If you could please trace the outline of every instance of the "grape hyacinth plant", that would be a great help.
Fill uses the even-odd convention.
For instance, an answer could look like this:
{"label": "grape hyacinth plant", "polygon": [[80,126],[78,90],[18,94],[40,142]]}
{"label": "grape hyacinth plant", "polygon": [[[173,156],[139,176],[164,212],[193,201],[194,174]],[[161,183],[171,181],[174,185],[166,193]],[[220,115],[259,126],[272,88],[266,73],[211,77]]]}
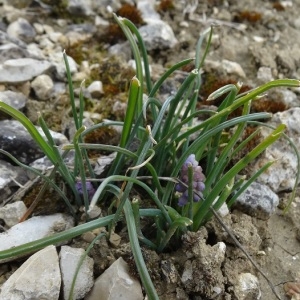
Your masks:
{"label": "grape hyacinth plant", "polygon": [[[60,233],[5,250],[0,251],[0,260],[30,253],[50,245],[67,241],[86,232],[102,227],[107,227],[108,234],[103,237],[107,238],[121,220],[126,227],[133,255],[139,275],[148,299],[158,300],[159,296],[152,281],[143,257],[140,243],[159,253],[165,250],[173,239],[175,243],[181,239],[182,234],[188,230],[198,231],[224,203],[230,208],[242,192],[275,162],[268,162],[247,178],[237,176],[266,149],[281,137],[285,138],[294,149],[299,163],[300,157],[298,149],[284,133],[285,125],[281,124],[276,127],[269,126],[271,133],[238,161],[233,159],[246,149],[248,144],[259,132],[259,127],[266,126],[265,121],[272,116],[266,112],[251,113],[251,103],[273,87],[300,87],[299,79],[278,79],[262,85],[245,93],[240,93],[241,83],[229,84],[212,93],[206,101],[225,96],[216,111],[197,106],[202,80],[201,73],[212,37],[212,28],[208,28],[199,38],[196,48],[195,57],[186,59],[170,67],[157,81],[153,83],[145,44],[138,30],[132,22],[114,14],[114,18],[121,28],[129,42],[136,64],[136,75],[132,79],[129,87],[126,113],[123,121],[112,121],[104,120],[87,128],[83,124],[84,111],[86,108],[82,89],[79,95],[79,107],[77,107],[67,55],[63,55],[66,66],[71,108],[76,130],[73,140],[68,144],[58,149],[43,117],[39,116],[38,122],[44,133],[45,139],[39,132],[33,123],[21,112],[0,100],[0,110],[17,120],[24,126],[54,166],[52,175],[46,176],[39,171],[23,164],[2,149],[0,153],[7,155],[17,164],[39,176],[59,193],[71,210],[75,207],[74,218],[78,217],[80,207],[84,206],[87,213],[97,205],[102,207],[107,214],[86,222]],[[83,142],[86,135],[100,128],[107,128],[113,126],[122,127],[119,145],[93,144]],[[87,153],[88,149],[118,153],[104,178],[97,178]],[[162,102],[160,90],[164,83],[179,70],[190,63],[194,63],[194,69],[190,71],[178,89]],[[53,179],[55,172],[59,174],[74,196],[70,198]],[[247,125],[256,126],[257,130],[241,142],[244,131]],[[70,150],[75,152],[74,166],[67,165],[64,159]],[[290,202],[294,199],[300,176],[299,168]],[[205,161],[204,173],[197,160]],[[133,150],[131,145],[138,139],[137,149]],[[238,117],[231,118],[230,114],[238,110]],[[174,190],[182,194],[175,201]],[[149,226],[141,226],[141,220],[148,222]],[[155,232],[148,233],[147,228],[155,228]],[[224,135],[228,136],[230,132],[230,137],[224,141]],[[102,237],[100,234],[92,243]],[[195,122],[201,118],[203,122]],[[206,45],[203,52],[202,44]],[[137,194],[141,197],[132,197]]]}
{"label": "grape hyacinth plant", "polygon": [[[182,193],[178,200],[178,205],[182,207],[188,203],[189,195],[188,196],[189,176],[189,169],[192,173],[192,177],[193,197],[193,201],[198,202],[203,196],[202,192],[204,191],[205,187],[204,181],[205,177],[202,172],[202,168],[198,164],[195,158],[195,154],[191,154],[186,160],[181,168],[180,177],[181,182],[177,183],[175,187],[176,191]],[[196,191],[197,193],[193,192]]]}

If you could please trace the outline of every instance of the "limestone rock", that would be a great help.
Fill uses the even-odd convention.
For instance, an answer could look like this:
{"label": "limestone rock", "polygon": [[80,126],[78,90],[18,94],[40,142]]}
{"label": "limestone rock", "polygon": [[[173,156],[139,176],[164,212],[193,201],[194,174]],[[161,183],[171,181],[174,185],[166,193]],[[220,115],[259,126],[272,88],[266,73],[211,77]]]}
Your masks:
{"label": "limestone rock", "polygon": [[7,90],[7,91],[0,92],[0,101],[2,101],[7,104],[15,108],[16,109],[20,110],[24,109],[27,101],[27,98],[21,93],[11,91]]}
{"label": "limestone rock", "polygon": [[168,24],[161,20],[154,20],[152,21],[146,25],[142,26],[139,30],[141,35],[144,40],[146,47],[148,51],[155,50],[159,50],[168,49],[174,47],[178,42],[178,41],[175,37],[174,33],[172,29]]}
{"label": "limestone rock", "polygon": [[238,285],[234,287],[236,297],[240,300],[253,299],[261,299],[261,292],[260,290],[258,278],[250,273],[243,273],[239,275],[238,280]]}
{"label": "limestone rock", "polygon": [[88,86],[87,90],[90,94],[92,97],[93,98],[98,98],[102,96],[104,92],[103,89],[103,85],[101,81],[94,81]]}
{"label": "limestone rock", "polygon": [[[58,80],[66,81],[67,77],[66,76],[66,69],[62,53],[58,53],[53,52],[49,53],[49,57],[50,61],[54,64],[56,72],[56,76]],[[68,61],[70,69],[71,74],[73,74],[77,72],[77,65],[75,61],[72,57],[68,56]]]}
{"label": "limestone rock", "polygon": [[138,9],[141,13],[143,20],[147,22],[156,19],[156,20],[160,20],[161,19],[155,8],[155,1],[151,0],[139,0],[137,3],[137,7]]}
{"label": "limestone rock", "polygon": [[22,216],[26,212],[27,208],[24,203],[23,201],[17,201],[10,204],[5,205],[5,206],[0,208],[0,219],[4,220],[6,226],[11,227],[17,224]]}
{"label": "limestone rock", "polygon": [[27,300],[38,299],[57,300],[59,296],[61,281],[61,277],[59,268],[58,257],[55,246],[51,245],[33,255],[16,271],[10,277],[3,285],[1,288],[0,299],[5,300]]}
{"label": "limestone rock", "polygon": [[33,89],[37,97],[41,100],[46,100],[50,98],[53,90],[54,84],[50,76],[45,74],[43,74],[38,76],[32,81],[31,86]]}
{"label": "limestone rock", "polygon": [[21,40],[12,36],[11,36],[5,32],[0,30],[0,44],[2,45],[10,43],[16,44],[16,45],[25,49],[27,45]]}
{"label": "limestone rock", "polygon": [[[15,120],[5,120],[0,122],[0,148],[7,151],[16,158],[22,162],[28,164],[39,158],[43,157],[45,155],[42,151],[25,128],[21,123]],[[67,139],[64,135],[50,131],[55,142],[58,146],[69,141]],[[45,136],[40,127],[37,127],[43,137]]]}
{"label": "limestone rock", "polygon": [[13,22],[8,26],[7,31],[8,35],[12,36],[13,37],[18,38],[24,41],[25,42],[32,42],[34,39],[36,35],[36,32],[34,28],[27,20],[23,18],[19,18],[19,19]]}
{"label": "limestone rock", "polygon": [[268,186],[255,182],[253,182],[246,190],[244,193],[239,196],[234,206],[240,210],[252,216],[256,217],[260,219],[267,220],[275,210],[279,203],[279,198]]}
{"label": "limestone rock", "polygon": [[85,299],[88,300],[98,300],[100,294],[102,299],[109,299],[136,300],[140,300],[144,299],[141,288],[140,284],[137,279],[131,277],[128,271],[128,266],[125,261],[121,258],[120,258],[112,264],[101,276],[96,279],[95,284],[91,292]]}
{"label": "limestone rock", "polygon": [[232,74],[238,76],[245,79],[246,75],[240,64],[239,64],[236,62],[231,61],[223,59],[222,62],[222,66],[224,70],[225,70],[227,74]]}
{"label": "limestone rock", "polygon": [[72,15],[79,16],[88,16],[93,14],[93,12],[91,9],[91,0],[69,0],[67,9]]}
{"label": "limestone rock", "polygon": [[[74,248],[67,246],[62,246],[60,253],[60,265],[62,277],[64,299],[69,299],[70,291],[74,275],[77,267],[82,255],[85,253],[84,249],[78,248]],[[87,256],[84,260],[81,266],[78,274],[76,280],[72,297],[72,299],[81,299],[89,292],[92,287],[94,283],[93,274],[93,259]]]}
{"label": "limestone rock", "polygon": [[[54,233],[63,231],[73,227],[74,223],[72,217],[59,213],[53,215],[32,217],[32,218],[27,220],[12,227],[8,230],[6,232],[0,233],[0,251],[9,249],[23,244],[37,240],[41,238],[49,236],[54,234]],[[1,262],[13,260],[8,258],[0,261]]]}
{"label": "limestone rock", "polygon": [[13,59],[28,57],[29,55],[28,51],[27,50],[12,43],[7,43],[9,44],[1,45],[0,48],[0,63],[2,63],[6,61],[6,60]]}
{"label": "limestone rock", "polygon": [[51,70],[53,65],[49,61],[43,60],[38,60],[30,58],[21,58],[17,59],[13,59],[5,61],[0,67],[0,82],[5,83],[19,83],[24,82],[30,80],[39,75]]}
{"label": "limestone rock", "polygon": [[18,166],[14,166],[7,162],[3,160],[0,160],[0,203],[7,200],[8,197],[12,194],[15,189],[14,188],[20,184],[26,184],[28,181],[28,177],[26,172],[25,169]]}

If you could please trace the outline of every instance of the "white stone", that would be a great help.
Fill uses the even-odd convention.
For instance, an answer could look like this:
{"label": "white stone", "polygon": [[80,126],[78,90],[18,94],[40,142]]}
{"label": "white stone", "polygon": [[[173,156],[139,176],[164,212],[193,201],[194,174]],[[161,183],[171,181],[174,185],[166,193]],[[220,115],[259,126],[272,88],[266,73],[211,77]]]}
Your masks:
{"label": "white stone", "polygon": [[236,62],[231,61],[223,59],[222,62],[222,66],[225,71],[229,74],[233,74],[243,78],[247,77],[246,76],[246,75],[240,64],[239,64]]}
{"label": "white stone", "polygon": [[93,12],[91,9],[91,0],[69,0],[68,3],[67,9],[72,15],[79,16],[88,16],[93,14]]}
{"label": "white stone", "polygon": [[156,4],[154,0],[141,0],[137,1],[137,7],[138,9],[141,13],[143,20],[147,22],[156,19],[156,20],[160,20],[161,19],[159,14],[157,12],[155,6]]}
{"label": "white stone", "polygon": [[26,42],[32,42],[35,36],[36,36],[36,32],[35,30],[27,20],[23,18],[19,18],[19,19],[13,22],[8,26],[7,31],[8,35],[15,38],[18,38],[25,41]]}
{"label": "white stone", "polygon": [[4,220],[6,226],[11,227],[17,224],[21,218],[27,210],[27,208],[24,203],[23,201],[16,201],[16,202],[9,204],[5,205],[5,206],[0,208],[0,219]]}
{"label": "white stone", "polygon": [[25,109],[24,108],[26,104],[27,100],[23,93],[16,92],[8,90],[5,91],[1,92],[0,93],[0,101],[2,101],[7,104],[19,110]]}
{"label": "white stone", "polygon": [[270,81],[274,80],[272,73],[272,72],[271,68],[262,66],[262,67],[259,68],[257,72],[257,78],[260,82],[265,83],[269,82]]}
{"label": "white stone", "polygon": [[62,33],[58,32],[50,32],[49,34],[48,32],[49,39],[54,43],[58,43],[63,35]]}
{"label": "white stone", "polygon": [[43,74],[38,76],[31,82],[31,86],[35,93],[39,100],[46,100],[50,98],[53,90],[54,84],[50,76],[45,74]]}
{"label": "white stone", "polygon": [[[40,216],[34,217],[16,225],[12,227],[8,230],[6,232],[0,233],[0,251],[5,250],[27,243],[40,239],[71,228],[75,225],[72,217],[70,216],[59,213],[56,214],[47,216]],[[8,258],[0,260],[1,263],[5,261],[11,260],[16,258]]]}
{"label": "white stone", "polygon": [[54,44],[48,37],[48,35],[43,35],[45,36],[40,37],[38,41],[38,44],[41,49],[47,49],[45,50],[53,49],[55,45]]}
{"label": "white stone", "polygon": [[53,65],[49,61],[43,60],[38,60],[30,58],[21,58],[17,59],[13,59],[5,61],[0,67],[0,82],[9,83],[18,83],[27,81],[50,70]]}
{"label": "white stone", "polygon": [[0,63],[2,63],[10,59],[14,59],[26,57],[29,55],[27,50],[12,43],[6,43],[8,44],[1,45],[0,48]]}
{"label": "white stone", "polygon": [[115,153],[117,152],[114,152],[108,155],[104,155],[100,157],[97,159],[97,163],[94,169],[94,171],[96,175],[100,175],[110,167],[112,163],[115,159],[117,154]]}
{"label": "white stone", "polygon": [[241,273],[238,278],[238,284],[235,288],[235,294],[237,298],[237,299],[241,300],[252,299],[257,299],[257,300],[261,299],[261,291],[259,286],[259,282],[257,277],[250,273]]}
{"label": "white stone", "polygon": [[1,288],[0,300],[29,300],[38,299],[57,300],[59,297],[61,281],[61,277],[59,268],[58,257],[55,246],[51,245],[33,255],[17,270],[10,277],[3,285]]}
{"label": "white stone", "polygon": [[46,33],[46,34],[50,35],[49,34],[54,32],[54,30],[52,26],[45,24],[44,23],[43,27]]}
{"label": "white stone", "polygon": [[[69,142],[65,135],[61,133],[50,130],[49,130],[52,137],[56,145],[61,145],[69,143]],[[37,126],[36,127],[37,129],[43,138],[46,140],[46,136],[41,127]]]}
{"label": "white stone", "polygon": [[240,210],[244,212],[249,215],[253,216],[260,219],[267,220],[275,211],[279,203],[279,198],[277,194],[276,194],[266,185],[261,184],[257,182],[253,182],[237,199],[236,203],[234,205]]}
{"label": "white stone", "polygon": [[[67,81],[66,80],[66,69],[62,53],[56,53],[52,52],[54,53],[49,53],[49,58],[53,63],[55,66],[56,70],[56,74],[59,80]],[[69,56],[67,56],[71,74],[77,73],[77,65],[73,58]]]}
{"label": "white stone", "polygon": [[[62,277],[64,299],[69,299],[71,287],[76,269],[82,256],[85,252],[84,249],[78,248],[74,248],[67,246],[62,246],[59,257],[60,257],[60,265]],[[82,263],[77,276],[73,292],[72,299],[80,299],[84,298],[86,294],[90,291],[94,283],[93,274],[93,266],[94,262],[92,258],[87,256]]]}
{"label": "white stone", "polygon": [[120,258],[112,264],[101,276],[96,279],[95,284],[92,290],[84,300],[99,300],[99,295],[101,295],[101,299],[111,299],[134,300],[140,300],[144,299],[139,281],[131,276],[129,272],[127,263],[121,258]]}
{"label": "white stone", "polygon": [[282,89],[280,92],[282,95],[284,103],[288,106],[286,107],[300,107],[300,100],[298,96],[293,91],[286,89]]}
{"label": "white stone", "polygon": [[161,20],[156,20],[154,19],[146,25],[143,26],[139,28],[139,31],[141,35],[144,40],[147,50],[153,50],[157,49],[159,50],[168,49],[174,47],[178,42],[171,27],[165,22]]}
{"label": "white stone", "polygon": [[88,211],[88,215],[90,219],[94,219],[100,216],[100,215],[102,211],[100,207],[98,206],[94,206],[96,207],[92,207],[94,208]]}
{"label": "white stone", "polygon": [[33,26],[37,33],[39,34],[43,34],[44,32],[44,26],[42,24],[38,23],[33,23]]}
{"label": "white stone", "polygon": [[35,43],[30,43],[29,45],[28,43],[26,50],[27,48],[27,50],[33,58],[34,57],[38,57],[44,59],[46,59],[46,56],[44,54],[42,49],[40,49],[39,45]]}
{"label": "white stone", "polygon": [[90,94],[93,98],[97,98],[102,97],[100,96],[104,94],[103,87],[103,85],[101,81],[93,81],[88,87],[87,89]]}
{"label": "white stone", "polygon": [[117,234],[113,232],[112,232],[109,239],[110,244],[114,247],[118,247],[121,241],[121,236],[120,236]]}

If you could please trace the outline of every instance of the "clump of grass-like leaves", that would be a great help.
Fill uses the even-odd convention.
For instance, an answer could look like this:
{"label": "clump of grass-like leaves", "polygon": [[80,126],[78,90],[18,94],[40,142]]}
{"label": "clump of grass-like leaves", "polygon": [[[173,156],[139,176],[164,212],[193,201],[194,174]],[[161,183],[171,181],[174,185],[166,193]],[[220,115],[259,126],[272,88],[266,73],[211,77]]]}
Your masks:
{"label": "clump of grass-like leaves", "polygon": [[[201,69],[207,53],[212,35],[212,29],[208,29],[200,36],[196,49],[196,57],[179,62],[166,71],[154,85],[151,80],[147,55],[143,41],[137,29],[129,20],[115,16],[116,21],[122,29],[130,43],[136,64],[136,76],[131,80],[125,122],[106,121],[87,128],[82,126],[84,103],[82,92],[80,98],[79,114],[76,110],[71,78],[66,54],[64,54],[68,77],[70,97],[75,124],[77,131],[71,144],[65,146],[59,151],[55,145],[47,126],[40,115],[39,122],[46,136],[46,141],[40,135],[33,124],[21,113],[0,101],[0,109],[21,122],[54,165],[54,172],[58,171],[73,192],[77,206],[84,205],[87,212],[96,205],[100,205],[110,199],[118,199],[110,205],[115,212],[91,221],[50,237],[0,252],[0,259],[39,249],[47,245],[70,239],[83,233],[102,226],[107,226],[110,233],[118,221],[125,216],[129,237],[138,271],[149,299],[159,299],[144,263],[139,242],[159,252],[163,251],[173,237],[177,237],[187,230],[197,231],[212,215],[212,208],[216,211],[225,203],[230,207],[239,195],[263,172],[273,163],[269,162],[248,179],[238,179],[237,175],[263,151],[282,136],[285,126],[281,125],[270,131],[270,135],[236,163],[231,163],[238,152],[245,149],[247,143],[256,136],[258,129],[247,140],[240,142],[245,127],[249,124],[263,125],[258,121],[270,118],[270,113],[250,113],[251,102],[263,93],[274,87],[299,87],[299,81],[287,79],[276,80],[263,85],[244,94],[238,94],[242,84],[231,84],[223,87],[212,94],[208,99],[213,99],[222,95],[227,95],[217,111],[197,109],[196,105],[201,84]],[[86,153],[86,149],[93,149],[117,152],[116,158],[111,166],[105,179],[96,178]],[[162,85],[175,71],[194,60],[195,69],[190,72],[176,93],[160,103],[157,96]],[[113,126],[123,127],[119,146],[96,144],[86,144],[82,142],[85,135],[101,127]],[[142,217],[155,225],[156,237],[147,237],[147,232],[142,232],[140,221]],[[75,150],[75,164],[71,171],[64,162],[64,156],[71,150]],[[56,186],[51,177],[46,177],[33,170],[58,191],[71,209],[71,205],[61,190]],[[129,197],[137,186],[145,192],[140,200]],[[91,181],[98,185],[90,202],[87,187]],[[183,193],[186,201],[181,203],[175,193],[175,186]],[[233,118],[227,117],[238,108],[242,109],[241,116]],[[233,133],[225,144],[222,135],[230,129]],[[78,180],[82,188],[83,204],[76,186]],[[131,151],[130,145],[137,140],[139,146],[135,152]],[[200,160],[205,162],[201,175],[197,165]],[[210,115],[202,123],[194,122],[200,117]],[[184,165],[185,178],[179,177]],[[143,93],[148,95],[147,101],[143,103]],[[202,54],[204,39],[208,40]],[[151,124],[148,124],[147,116],[151,116]],[[142,203],[147,200],[147,209]],[[150,209],[148,201],[153,202]]]}

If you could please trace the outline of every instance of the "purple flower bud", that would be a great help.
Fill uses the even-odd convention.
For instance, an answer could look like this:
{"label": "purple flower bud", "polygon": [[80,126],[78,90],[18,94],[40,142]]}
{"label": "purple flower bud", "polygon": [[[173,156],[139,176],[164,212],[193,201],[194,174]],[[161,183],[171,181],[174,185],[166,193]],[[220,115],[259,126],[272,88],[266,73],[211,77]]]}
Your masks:
{"label": "purple flower bud", "polygon": [[188,191],[186,190],[181,196],[178,200],[178,204],[179,206],[183,206],[187,204],[188,202]]}
{"label": "purple flower bud", "polygon": [[[205,177],[203,173],[202,174],[202,170],[201,166],[199,166],[194,154],[191,154],[184,163],[181,169],[180,175],[180,179],[183,183],[188,184],[188,171],[189,167],[193,167],[193,181],[192,183],[193,189],[197,191],[197,195],[196,193],[194,193],[193,198],[193,202],[197,202],[201,199],[202,195],[202,191],[206,188],[204,183]],[[187,204],[188,202],[188,187],[180,183],[179,183],[175,185],[175,190],[182,193],[179,199],[178,200],[178,204],[179,206],[183,206]]]}
{"label": "purple flower bud", "polygon": [[[194,203],[195,202],[199,202],[200,198],[201,199],[199,195],[194,193],[193,198]],[[202,196],[202,195],[201,194],[201,196]]]}
{"label": "purple flower bud", "polygon": [[180,183],[179,183],[175,185],[175,190],[178,192],[184,192],[186,189],[186,187]]}
{"label": "purple flower bud", "polygon": [[[91,200],[91,199],[95,193],[96,192],[91,182],[89,181],[87,181],[86,184],[86,188],[88,195],[89,200]],[[83,191],[82,182],[80,181],[76,183],[76,188],[79,194],[82,195],[83,195]]]}

